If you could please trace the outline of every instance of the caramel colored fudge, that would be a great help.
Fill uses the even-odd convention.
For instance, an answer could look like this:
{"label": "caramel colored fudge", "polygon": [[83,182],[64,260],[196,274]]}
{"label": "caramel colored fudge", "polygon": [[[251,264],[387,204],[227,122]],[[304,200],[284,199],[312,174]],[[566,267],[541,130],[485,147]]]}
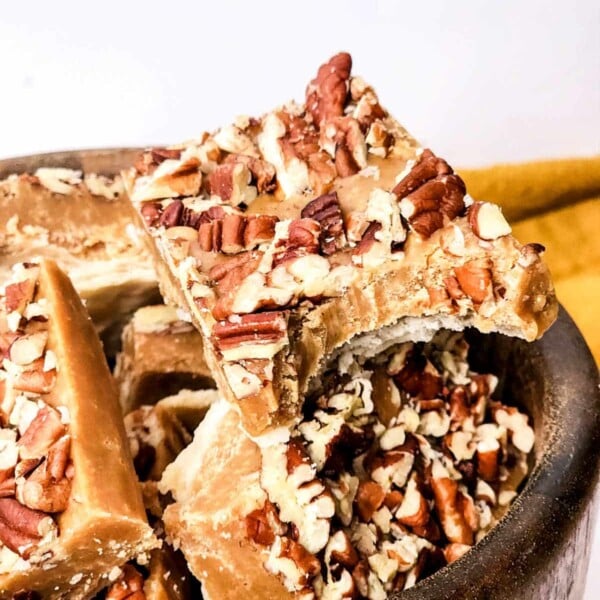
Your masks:
{"label": "caramel colored fudge", "polygon": [[300,418],[304,396],[315,386],[329,360],[359,345],[364,356],[372,356],[394,342],[429,339],[440,328],[459,330],[468,327],[536,340],[557,316],[557,303],[548,269],[540,257],[543,246],[518,243],[497,205],[472,200],[462,180],[444,159],[424,148],[383,108],[373,88],[351,72],[351,56],[341,52],[321,67],[307,88],[304,103],[289,102],[259,118],[245,117],[187,144],[148,150],[125,176],[126,188],[147,236],[166,301],[187,310],[204,337],[206,359],[225,398],[240,408],[243,426],[254,436],[279,425],[289,426]]}
{"label": "caramel colored fudge", "polygon": [[128,446],[115,388],[97,335],[87,313],[67,276],[51,260],[14,265],[11,278],[0,291],[0,352],[3,357],[0,382],[0,598],[12,598],[17,592],[31,592],[45,598],[86,598],[102,586],[102,576],[127,560],[152,550],[158,543],[147,521]]}
{"label": "caramel colored fudge", "polygon": [[142,307],[137,310],[123,332],[121,353],[117,357],[115,376],[117,380],[123,413],[127,414],[139,406],[152,404],[161,398],[174,394],[183,389],[194,390],[214,387],[214,381],[204,358],[202,337],[192,324],[182,319],[175,308],[164,305]]}
{"label": "caramel colored fudge", "polygon": [[85,301],[86,307],[105,343],[105,349],[112,353],[116,347],[121,323],[137,307],[159,300],[155,273],[146,251],[130,221],[130,208],[123,194],[123,186],[120,177],[113,178],[67,169],[40,168],[33,174],[12,175],[0,182],[0,280],[8,278],[11,264],[41,256],[55,260],[68,274],[77,290]]}

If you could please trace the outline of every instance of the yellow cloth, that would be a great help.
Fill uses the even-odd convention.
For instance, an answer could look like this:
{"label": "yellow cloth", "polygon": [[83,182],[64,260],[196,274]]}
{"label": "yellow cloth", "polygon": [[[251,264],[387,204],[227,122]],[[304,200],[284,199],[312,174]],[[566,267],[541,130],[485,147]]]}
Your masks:
{"label": "yellow cloth", "polygon": [[600,365],[600,157],[548,161],[503,165],[473,170],[459,170],[467,185],[470,195],[479,200],[490,200],[502,206],[505,215],[513,227],[513,235],[523,243],[541,242],[547,249],[544,257],[552,272],[559,301],[563,304],[581,330],[597,361]]}

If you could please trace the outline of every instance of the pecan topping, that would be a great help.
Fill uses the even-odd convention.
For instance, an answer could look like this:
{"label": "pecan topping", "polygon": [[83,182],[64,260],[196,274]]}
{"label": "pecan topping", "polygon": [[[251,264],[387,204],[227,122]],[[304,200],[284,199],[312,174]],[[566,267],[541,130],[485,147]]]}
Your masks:
{"label": "pecan topping", "polygon": [[287,322],[286,313],[279,311],[268,312],[235,316],[232,320],[217,322],[213,328],[213,341],[217,350],[222,354],[225,360],[236,360],[240,358],[271,358],[285,343],[287,339]]}
{"label": "pecan topping", "polygon": [[274,543],[276,534],[283,534],[285,529],[279,518],[277,509],[270,501],[266,500],[262,508],[253,511],[247,515],[245,519],[246,531],[246,536],[257,544],[269,546]]}
{"label": "pecan topping", "polygon": [[134,167],[140,175],[151,175],[161,163],[168,159],[173,159],[178,160],[181,156],[181,150],[177,149],[157,148],[152,148],[142,153],[135,163]]}
{"label": "pecan topping", "polygon": [[368,522],[370,521],[374,513],[380,508],[384,501],[385,497],[385,492],[380,485],[372,481],[368,481],[366,482],[361,482],[358,488],[356,503],[358,513],[363,521]]}
{"label": "pecan topping", "polygon": [[6,309],[8,313],[15,311],[22,313],[25,308],[33,298],[36,286],[36,279],[29,279],[7,285],[5,289]]}
{"label": "pecan topping", "polygon": [[146,595],[144,592],[144,580],[142,575],[132,564],[127,564],[123,566],[121,575],[109,588],[106,593],[105,600],[146,600]]}
{"label": "pecan topping", "polygon": [[466,189],[462,180],[457,175],[443,175],[427,181],[415,190],[400,200],[400,207],[402,215],[416,232],[425,237],[429,237],[432,233],[443,226],[445,217],[450,220],[463,213],[465,207],[464,200]]}
{"label": "pecan topping", "polygon": [[198,238],[201,249],[205,251],[220,251],[226,254],[236,254],[246,250],[250,250],[265,242],[270,241],[274,235],[277,218],[266,215],[252,216],[245,216],[238,213],[226,214],[221,218],[217,219],[206,220],[200,224]]}
{"label": "pecan topping", "polygon": [[376,235],[382,228],[381,223],[374,221],[369,224],[364,233],[359,243],[354,252],[358,255],[364,254],[370,251],[372,247],[376,242]]}
{"label": "pecan topping", "polygon": [[180,220],[182,215],[184,206],[182,200],[173,200],[164,210],[161,215],[158,222],[162,226],[168,228],[176,226],[180,224]]}
{"label": "pecan topping", "polygon": [[46,455],[49,449],[66,431],[65,425],[61,422],[60,413],[46,404],[38,412],[36,416],[31,423],[18,442],[21,459],[38,459]]}
{"label": "pecan topping", "polygon": [[499,206],[486,202],[476,202],[470,206],[468,213],[469,221],[475,235],[484,240],[493,240],[511,233],[511,227],[505,219]]}
{"label": "pecan topping", "polygon": [[47,513],[54,513],[66,510],[71,490],[71,481],[66,475],[69,461],[70,441],[70,436],[65,435],[50,447],[47,457],[27,478],[22,487],[21,494],[23,502],[27,507]]}
{"label": "pecan topping", "polygon": [[207,187],[210,194],[218,195],[224,200],[236,205],[243,203],[247,205],[253,201],[257,194],[267,193],[275,190],[275,168],[270,163],[254,157],[237,154],[230,154],[225,159],[208,177]]}
{"label": "pecan topping", "polygon": [[491,291],[492,276],[491,263],[488,259],[474,259],[459,267],[454,267],[454,272],[461,288],[466,295],[470,297],[475,304],[481,304],[486,298]]}
{"label": "pecan topping", "polygon": [[162,213],[162,206],[159,202],[151,201],[145,201],[141,203],[140,213],[144,221],[148,227],[155,227],[158,223],[159,220]]}
{"label": "pecan topping", "polygon": [[44,524],[50,518],[42,512],[25,507],[13,498],[0,498],[0,542],[14,552],[25,558],[29,556],[34,545],[38,543],[43,537]]}
{"label": "pecan topping", "polygon": [[319,68],[317,76],[309,85],[306,91],[306,103],[307,111],[312,115],[313,121],[318,127],[325,121],[343,114],[349,89],[349,80],[352,64],[351,56],[347,53],[339,53]]}
{"label": "pecan topping", "polygon": [[44,360],[41,358],[34,362],[16,376],[13,382],[14,389],[26,392],[45,394],[51,391],[54,384],[56,376],[56,370],[52,369],[47,371],[44,370]]}
{"label": "pecan topping", "polygon": [[392,190],[400,200],[416,190],[426,182],[439,176],[448,175],[453,173],[452,168],[448,165],[444,159],[436,157],[430,149],[424,149],[418,160],[413,166],[410,171]]}
{"label": "pecan topping", "polygon": [[442,527],[447,538],[452,542],[464,544],[473,544],[473,532],[467,524],[465,517],[460,508],[460,496],[458,490],[458,483],[450,478],[444,477],[440,478],[431,478],[431,484],[435,499],[435,505]]}
{"label": "pecan topping", "polygon": [[301,217],[312,219],[320,223],[321,227],[320,242],[320,247],[323,254],[328,255],[332,254],[344,246],[345,242],[344,225],[337,192],[323,195],[309,202],[301,211]]}

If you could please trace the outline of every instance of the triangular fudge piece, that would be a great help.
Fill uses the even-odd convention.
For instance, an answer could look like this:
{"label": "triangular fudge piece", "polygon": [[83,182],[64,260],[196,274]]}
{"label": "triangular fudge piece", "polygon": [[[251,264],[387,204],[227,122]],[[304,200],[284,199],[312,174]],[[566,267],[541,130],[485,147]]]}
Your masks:
{"label": "triangular fudge piece", "polygon": [[226,398],[240,406],[244,426],[254,434],[298,418],[302,397],[323,370],[325,361],[351,344],[366,357],[403,338],[427,339],[439,328],[460,329],[472,326],[484,332],[497,331],[531,340],[540,336],[556,317],[557,305],[548,270],[540,258],[541,245],[521,245],[511,235],[511,229],[496,205],[471,200],[461,179],[443,159],[423,148],[383,109],[373,89],[358,77],[351,76],[351,57],[342,52],[323,65],[307,88],[305,104],[289,103],[259,118],[238,118],[235,123],[190,143],[146,151],[126,177],[129,195],[151,239],[164,297],[189,311],[195,324],[205,334],[207,359]]}
{"label": "triangular fudge piece", "polygon": [[12,280],[3,287],[0,296],[0,414],[0,597],[11,597],[18,592],[33,592],[44,598],[85,598],[100,586],[101,576],[125,561],[155,547],[157,541],[147,521],[126,438],[115,387],[93,325],[69,279],[52,261],[15,265]]}

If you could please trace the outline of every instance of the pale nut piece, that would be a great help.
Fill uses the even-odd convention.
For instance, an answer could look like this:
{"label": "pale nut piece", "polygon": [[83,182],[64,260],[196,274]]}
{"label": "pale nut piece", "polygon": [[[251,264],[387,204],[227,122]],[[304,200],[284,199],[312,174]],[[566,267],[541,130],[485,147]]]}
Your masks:
{"label": "pale nut piece", "polygon": [[450,543],[443,549],[444,557],[449,564],[459,559],[471,549],[471,546],[467,544],[454,543]]}
{"label": "pale nut piece", "polygon": [[491,241],[503,236],[510,234],[512,230],[498,205],[487,202],[475,202],[469,209],[468,215],[470,224],[475,234],[481,239]]}
{"label": "pale nut piece", "polygon": [[239,363],[224,363],[223,370],[228,383],[236,398],[241,399],[257,394],[264,386],[264,382],[256,374],[252,373],[246,369]]}
{"label": "pale nut piece", "polygon": [[385,498],[385,491],[380,485],[373,481],[366,481],[359,484],[355,500],[357,511],[361,519],[365,522],[369,522],[372,518],[373,514],[382,506]]}
{"label": "pale nut piece", "polygon": [[424,526],[429,520],[429,507],[426,500],[417,487],[415,479],[411,478],[408,483],[402,502],[395,514],[396,518],[402,523],[410,527]]}
{"label": "pale nut piece", "polygon": [[48,332],[40,331],[35,333],[22,335],[16,338],[12,343],[9,349],[9,357],[12,362],[20,366],[29,365],[41,357],[44,353],[48,338]]}

